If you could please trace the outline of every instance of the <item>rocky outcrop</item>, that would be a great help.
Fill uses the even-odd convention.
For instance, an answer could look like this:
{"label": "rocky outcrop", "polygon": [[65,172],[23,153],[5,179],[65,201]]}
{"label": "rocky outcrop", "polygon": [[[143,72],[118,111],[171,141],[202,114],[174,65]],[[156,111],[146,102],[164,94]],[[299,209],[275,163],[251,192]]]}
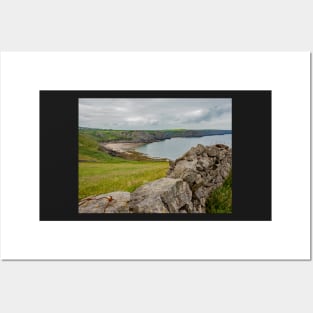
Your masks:
{"label": "rocky outcrop", "polygon": [[201,213],[205,211],[205,203],[209,195],[213,190],[222,185],[223,182],[230,172],[232,165],[232,149],[225,145],[219,144],[212,146],[204,146],[200,144],[192,148],[180,158],[170,164],[170,168],[168,172],[168,177],[181,179],[187,183],[192,192],[192,201],[195,210]]}
{"label": "rocky outcrop", "polygon": [[79,203],[79,213],[129,213],[129,208],[130,194],[129,192],[125,192],[117,191],[119,192],[114,192],[106,194],[101,194],[93,197],[89,197],[82,199]]}
{"label": "rocky outcrop", "polygon": [[162,178],[144,185],[136,189],[133,193],[123,192],[114,192],[83,199],[79,204],[79,212],[82,213],[205,213],[205,207],[206,201],[212,191],[223,184],[225,179],[230,173],[232,166],[232,149],[225,145],[219,144],[211,146],[204,146],[199,144],[191,149],[180,158],[175,161],[170,163],[170,167],[166,178]]}
{"label": "rocky outcrop", "polygon": [[149,143],[153,142],[172,138],[187,137],[200,137],[212,135],[219,135],[230,134],[233,132],[230,130],[166,130],[145,131],[143,130],[135,130],[133,131],[121,131],[120,135],[126,138],[132,142],[136,142],[143,143],[141,142]]}
{"label": "rocky outcrop", "polygon": [[192,197],[192,193],[187,183],[180,179],[166,178],[162,178],[146,184],[140,187],[132,193],[129,206],[132,213],[189,213],[193,212],[193,205],[191,201]]}

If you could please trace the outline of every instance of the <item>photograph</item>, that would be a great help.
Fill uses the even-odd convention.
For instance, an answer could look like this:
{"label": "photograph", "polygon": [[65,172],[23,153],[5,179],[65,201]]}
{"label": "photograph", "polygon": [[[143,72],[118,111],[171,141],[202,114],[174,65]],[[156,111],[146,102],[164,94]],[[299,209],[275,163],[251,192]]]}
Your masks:
{"label": "photograph", "polygon": [[163,213],[168,214],[196,214],[200,213],[209,215],[232,214],[232,98],[78,98],[78,105],[78,186],[78,213],[83,214],[114,214],[118,213],[135,214]]}

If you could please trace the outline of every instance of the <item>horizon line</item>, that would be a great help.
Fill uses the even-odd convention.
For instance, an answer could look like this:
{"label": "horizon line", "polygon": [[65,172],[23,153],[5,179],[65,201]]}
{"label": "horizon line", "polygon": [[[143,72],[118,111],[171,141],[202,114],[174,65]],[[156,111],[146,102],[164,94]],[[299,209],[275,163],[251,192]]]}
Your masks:
{"label": "horizon line", "polygon": [[136,131],[140,130],[141,131],[145,131],[152,130],[150,131],[168,130],[223,130],[232,131],[232,129],[228,129],[206,128],[201,128],[197,129],[189,128],[173,128],[155,129],[122,129],[104,128],[95,127],[81,126],[77,126],[80,128],[94,129],[103,130],[123,130]]}

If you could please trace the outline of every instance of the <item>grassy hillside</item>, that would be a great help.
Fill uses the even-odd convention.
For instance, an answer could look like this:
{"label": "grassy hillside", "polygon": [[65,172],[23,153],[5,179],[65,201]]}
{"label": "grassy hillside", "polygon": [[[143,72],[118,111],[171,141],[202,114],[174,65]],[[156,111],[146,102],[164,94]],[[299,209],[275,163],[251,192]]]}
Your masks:
{"label": "grassy hillside", "polygon": [[119,162],[123,161],[122,159],[113,157],[99,149],[99,144],[96,139],[92,135],[84,133],[79,133],[79,160],[82,161],[92,161],[105,162],[110,161]]}
{"label": "grassy hillside", "polygon": [[231,214],[232,212],[232,173],[230,173],[230,174],[226,180],[224,181],[223,185],[218,188],[211,193],[210,196],[207,201],[207,213],[216,214],[216,213],[227,214]]}
{"label": "grassy hillside", "polygon": [[231,133],[231,130],[191,130],[181,129],[159,130],[108,130],[100,129],[84,128],[80,128],[79,133],[83,135],[93,139],[98,142],[120,141],[131,142],[150,142],[178,137],[198,137],[210,135],[226,134]]}
{"label": "grassy hillside", "polygon": [[89,196],[121,190],[131,192],[141,185],[147,182],[152,181],[165,176],[168,166],[168,162],[162,161],[133,161],[111,156],[99,149],[99,144],[94,135],[80,132],[79,135],[79,160],[85,162],[79,162],[79,200]]}

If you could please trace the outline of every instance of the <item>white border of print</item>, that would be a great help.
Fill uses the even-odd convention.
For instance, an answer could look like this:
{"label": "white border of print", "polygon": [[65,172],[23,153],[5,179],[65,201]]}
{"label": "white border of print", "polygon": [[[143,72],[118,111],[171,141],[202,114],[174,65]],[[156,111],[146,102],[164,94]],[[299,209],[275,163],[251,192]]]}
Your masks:
{"label": "white border of print", "polygon": [[[3,52],[1,56],[1,258],[6,259],[209,259],[273,259],[310,260],[310,56],[307,52],[164,52],[56,52]],[[272,154],[272,221],[252,222],[195,221],[179,222],[88,221],[80,222],[39,222],[39,90],[272,90]],[[257,179],[251,168],[251,179]],[[51,189],[51,197],[58,197]],[[246,116],[253,119],[258,116]]]}

